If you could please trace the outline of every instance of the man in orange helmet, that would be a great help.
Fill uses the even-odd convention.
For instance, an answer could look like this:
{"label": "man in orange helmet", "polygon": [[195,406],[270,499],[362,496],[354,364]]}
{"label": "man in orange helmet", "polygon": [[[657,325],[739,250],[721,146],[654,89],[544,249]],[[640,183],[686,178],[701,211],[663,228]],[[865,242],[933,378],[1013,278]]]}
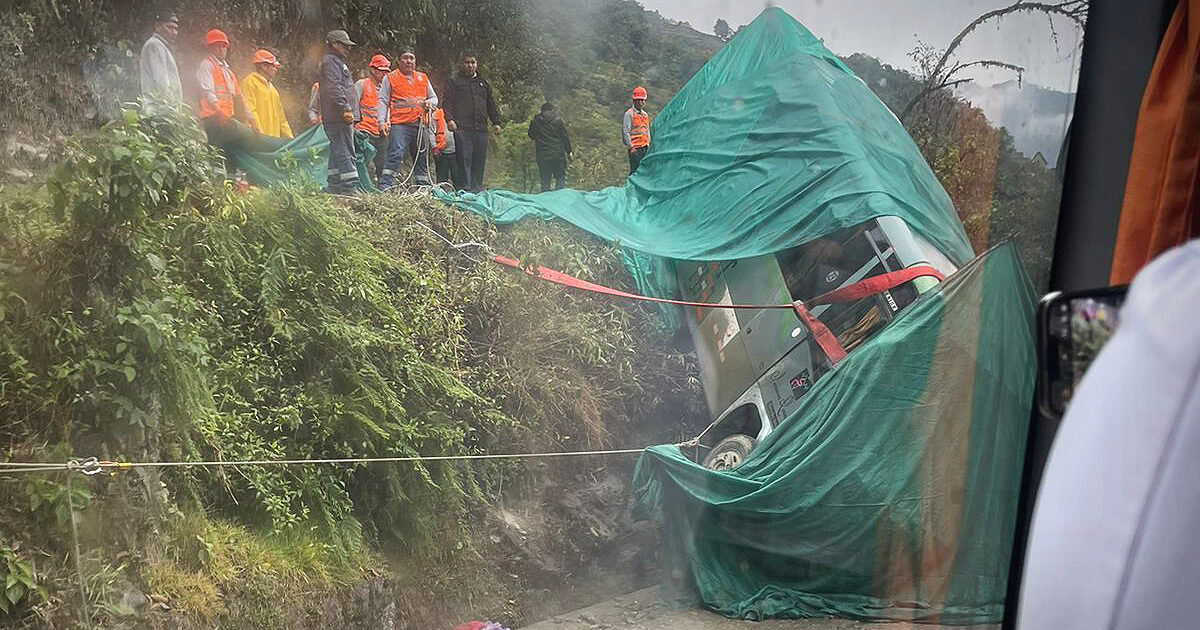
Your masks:
{"label": "man in orange helmet", "polygon": [[650,144],[650,118],[644,107],[647,96],[645,88],[637,85],[632,92],[632,106],[624,113],[623,128],[623,142],[628,150],[631,175],[636,171]]}
{"label": "man in orange helmet", "polygon": [[207,133],[210,143],[225,153],[231,148],[251,145],[254,140],[254,135],[246,124],[255,129],[256,123],[246,106],[238,81],[226,59],[229,47],[229,37],[221,30],[213,29],[206,34],[205,43],[208,53],[198,66],[196,77],[200,92],[198,107],[199,118]]}
{"label": "man in orange helmet", "polygon": [[356,132],[366,135],[368,140],[376,151],[373,164],[376,184],[381,174],[387,157],[388,136],[390,129],[390,121],[386,118],[380,118],[378,110],[380,91],[384,79],[391,70],[389,59],[384,54],[376,54],[370,59],[368,76],[357,81],[355,87],[361,111],[361,120],[356,126]]}
{"label": "man in orange helmet", "polygon": [[244,77],[242,81],[243,92],[248,111],[256,122],[261,133],[272,138],[292,139],[293,134],[285,114],[279,93],[273,82],[275,76],[281,64],[270,50],[260,49],[255,52],[252,60],[255,70]]}

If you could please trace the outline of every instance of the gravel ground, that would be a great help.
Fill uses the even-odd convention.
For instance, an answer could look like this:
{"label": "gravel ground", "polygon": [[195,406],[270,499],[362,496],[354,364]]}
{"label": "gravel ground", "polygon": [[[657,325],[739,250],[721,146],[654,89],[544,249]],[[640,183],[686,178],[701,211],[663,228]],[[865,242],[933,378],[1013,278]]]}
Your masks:
{"label": "gravel ground", "polygon": [[[919,630],[938,630],[944,626],[902,623],[866,623],[841,619],[771,620],[760,622],[730,619],[705,611],[693,608],[674,608],[663,602],[658,595],[658,588],[653,587],[527,626],[522,630],[660,630],[667,629],[690,630],[901,630],[914,627]],[[995,630],[998,626],[981,626],[975,630]],[[966,630],[961,626],[955,630]]]}

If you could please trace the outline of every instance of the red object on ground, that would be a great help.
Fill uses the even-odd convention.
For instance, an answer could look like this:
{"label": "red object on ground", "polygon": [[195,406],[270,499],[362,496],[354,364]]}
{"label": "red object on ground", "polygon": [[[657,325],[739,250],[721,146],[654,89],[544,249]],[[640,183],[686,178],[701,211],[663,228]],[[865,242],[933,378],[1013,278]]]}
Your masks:
{"label": "red object on ground", "polygon": [[451,630],[480,630],[486,626],[486,622],[482,621],[469,621],[456,626]]}
{"label": "red object on ground", "polygon": [[759,309],[791,309],[812,333],[814,339],[833,364],[846,357],[846,352],[837,339],[824,323],[810,313],[807,307],[828,304],[855,301],[893,288],[920,277],[933,277],[941,281],[945,279],[943,274],[932,266],[921,265],[870,277],[855,283],[815,297],[805,302],[798,301],[787,304],[762,305],[695,302],[652,297],[626,292],[589,282],[559,271],[544,267],[524,267],[516,260],[500,256],[493,256],[493,262],[523,271],[527,275],[560,285],[596,293],[635,300],[702,308]]}

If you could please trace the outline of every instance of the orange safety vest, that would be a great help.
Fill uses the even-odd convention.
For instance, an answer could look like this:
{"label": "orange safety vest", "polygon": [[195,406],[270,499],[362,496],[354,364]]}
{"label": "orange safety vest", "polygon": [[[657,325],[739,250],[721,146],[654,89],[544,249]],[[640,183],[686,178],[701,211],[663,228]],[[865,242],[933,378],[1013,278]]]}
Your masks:
{"label": "orange safety vest", "polygon": [[377,107],[378,103],[378,89],[372,78],[368,77],[358,81],[363,84],[362,97],[360,103],[362,120],[356,125],[357,129],[376,136],[381,135],[381,129],[379,124]]}
{"label": "orange safety vest", "polygon": [[389,100],[390,110],[390,124],[395,125],[409,124],[420,120],[423,110],[419,107],[399,104],[400,99],[425,99],[428,94],[429,82],[428,78],[424,73],[414,70],[412,81],[398,69],[389,72],[388,79],[390,90]]}
{"label": "orange safety vest", "polygon": [[439,151],[444,149],[447,143],[446,138],[447,128],[444,111],[441,107],[433,111],[435,137],[434,150]]}
{"label": "orange safety vest", "polygon": [[240,93],[236,76],[213,55],[209,55],[208,59],[212,64],[212,77],[217,101],[215,105],[209,102],[207,98],[202,96],[199,109],[201,118],[219,115],[231,118],[234,116],[234,96]]}
{"label": "orange safety vest", "polygon": [[636,109],[630,108],[632,115],[631,126],[629,135],[632,148],[640,148],[649,146],[650,142],[650,120],[647,112],[638,112]]}

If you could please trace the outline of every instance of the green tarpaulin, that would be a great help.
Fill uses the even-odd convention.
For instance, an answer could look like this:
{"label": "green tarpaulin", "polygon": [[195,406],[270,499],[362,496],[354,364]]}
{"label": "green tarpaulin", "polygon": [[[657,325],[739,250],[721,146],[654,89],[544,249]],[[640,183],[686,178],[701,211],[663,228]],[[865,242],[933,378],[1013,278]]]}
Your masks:
{"label": "green tarpaulin", "polygon": [[649,256],[699,260],[729,260],[776,252],[880,215],[899,216],[960,266],[975,256],[949,199],[899,121],[860,80],[808,30],[781,9],[767,9],[714,56],[653,119],[651,148],[626,185],[587,192],[566,189],[538,194],[522,194],[504,190],[442,195],[449,201],[505,224],[529,216],[560,218],[642,254],[631,257],[641,290],[662,296],[674,293],[674,275],[657,272]]}
{"label": "green tarpaulin", "polygon": [[[291,140],[285,141],[259,136],[256,143],[261,151],[235,150],[230,157],[231,166],[246,172],[248,180],[254,185],[267,185],[290,181],[309,183],[323,187],[327,184],[328,153],[329,141],[321,125],[315,125]],[[376,149],[360,134],[356,134],[357,164],[360,190],[374,191],[366,166],[374,156]]]}
{"label": "green tarpaulin", "polygon": [[871,620],[914,620],[952,624],[998,623],[1002,617],[1035,365],[1032,316],[1035,297],[1013,248],[1007,244],[970,264],[906,311],[897,320],[852,353],[800,400],[800,407],[761,442],[745,463],[730,472],[712,472],[687,459],[677,446],[651,447],[638,463],[634,484],[639,509],[660,521],[664,568],[677,592],[727,616],[742,618],[835,616]]}
{"label": "green tarpaulin", "polygon": [[651,150],[626,185],[592,192],[566,190],[529,195],[502,190],[441,195],[445,200],[503,223],[527,217],[560,218],[625,247],[627,264],[643,292],[666,297],[676,292],[672,259],[730,260],[777,252],[875,217],[896,215],[963,268],[823,377],[742,466],[725,474],[702,469],[673,446],[652,447],[638,462],[635,488],[641,512],[659,519],[666,577],[685,594],[728,616],[753,618],[824,616],[959,623],[998,623],[1002,613],[1033,378],[1033,294],[1012,247],[1004,246],[977,261],[948,198],[897,118],[814,35],[780,9],[769,9],[732,39],[653,120]]}

